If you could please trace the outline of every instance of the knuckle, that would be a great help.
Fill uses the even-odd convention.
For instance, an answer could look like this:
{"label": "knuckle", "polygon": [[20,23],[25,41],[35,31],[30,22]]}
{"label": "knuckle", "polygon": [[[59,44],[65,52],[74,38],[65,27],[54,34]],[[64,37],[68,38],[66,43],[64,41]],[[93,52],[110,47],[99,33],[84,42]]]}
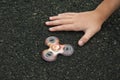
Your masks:
{"label": "knuckle", "polygon": [[76,27],[76,29],[73,25],[73,30],[75,31],[79,31],[80,29]]}
{"label": "knuckle", "polygon": [[74,31],[79,31],[75,28],[73,28]]}
{"label": "knuckle", "polygon": [[64,29],[66,27],[63,25],[59,27],[62,29]]}
{"label": "knuckle", "polygon": [[101,27],[98,27],[98,31],[97,32],[101,30]]}
{"label": "knuckle", "polygon": [[62,23],[62,20],[58,20],[58,23]]}
{"label": "knuckle", "polygon": [[54,23],[55,25],[60,23],[59,19],[58,21],[57,19]]}
{"label": "knuckle", "polygon": [[84,44],[85,43],[90,39],[88,37],[84,37],[83,40]]}
{"label": "knuckle", "polygon": [[53,22],[56,24],[57,23],[59,23],[59,20],[54,20]]}
{"label": "knuckle", "polygon": [[96,33],[100,31],[101,27],[97,27],[94,31],[95,33],[96,31]]}

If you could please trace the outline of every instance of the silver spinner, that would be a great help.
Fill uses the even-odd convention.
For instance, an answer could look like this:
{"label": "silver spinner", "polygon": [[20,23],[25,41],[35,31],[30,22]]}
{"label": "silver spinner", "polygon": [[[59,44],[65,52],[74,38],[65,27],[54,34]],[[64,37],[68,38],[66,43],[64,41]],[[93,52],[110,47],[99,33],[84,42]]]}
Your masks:
{"label": "silver spinner", "polygon": [[54,36],[52,36],[48,37],[45,41],[45,43],[49,48],[43,51],[42,53],[42,57],[45,61],[49,61],[49,62],[57,60],[56,59],[58,54],[61,54],[65,56],[71,56],[72,55],[74,51],[73,47],[69,44],[62,44],[64,45],[59,44],[59,39],[58,38]]}

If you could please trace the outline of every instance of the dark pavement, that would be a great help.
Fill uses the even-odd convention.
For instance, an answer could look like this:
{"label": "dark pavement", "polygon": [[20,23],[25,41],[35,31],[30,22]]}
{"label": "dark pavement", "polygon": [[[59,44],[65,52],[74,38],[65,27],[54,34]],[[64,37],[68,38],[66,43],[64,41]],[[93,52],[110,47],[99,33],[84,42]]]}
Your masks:
{"label": "dark pavement", "polygon": [[[83,34],[82,32],[49,32],[48,29],[44,23],[47,21],[49,16],[51,16],[64,12],[79,12],[91,10],[95,9],[97,6],[101,1],[102,0],[0,0],[0,80],[119,80],[120,78],[120,9],[115,11],[114,13],[103,25],[103,27],[100,32],[95,35],[85,46],[81,47],[77,46],[77,42]],[[73,55],[69,57],[66,57],[59,55],[56,61],[54,62],[48,63],[50,62],[45,62],[41,57],[41,53],[44,49],[48,48],[44,43],[44,41],[47,37],[51,35],[59,38],[61,43],[67,43],[73,45],[75,51]]]}

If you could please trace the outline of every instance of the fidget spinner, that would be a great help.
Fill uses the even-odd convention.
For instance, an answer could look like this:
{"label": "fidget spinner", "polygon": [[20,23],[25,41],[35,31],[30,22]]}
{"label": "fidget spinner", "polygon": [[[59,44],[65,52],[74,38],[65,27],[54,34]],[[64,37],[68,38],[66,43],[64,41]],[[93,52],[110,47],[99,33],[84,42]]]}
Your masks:
{"label": "fidget spinner", "polygon": [[66,44],[62,45],[59,43],[59,39],[58,38],[54,36],[52,36],[48,37],[45,41],[45,44],[50,47],[42,52],[42,57],[45,61],[49,61],[49,62],[57,60],[56,59],[58,54],[61,54],[65,56],[71,56],[72,55],[74,51],[73,47],[69,44]]}

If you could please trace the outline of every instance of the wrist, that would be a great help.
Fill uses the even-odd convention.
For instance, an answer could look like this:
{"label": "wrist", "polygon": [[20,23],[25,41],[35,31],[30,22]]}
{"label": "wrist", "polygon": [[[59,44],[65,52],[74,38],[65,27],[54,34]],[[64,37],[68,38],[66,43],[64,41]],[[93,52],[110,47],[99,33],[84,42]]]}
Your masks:
{"label": "wrist", "polygon": [[102,13],[99,9],[96,8],[94,11],[96,16],[97,16],[99,22],[100,21],[102,24],[105,20],[106,22],[106,19],[109,17],[105,15],[103,11]]}
{"label": "wrist", "polygon": [[120,6],[120,0],[104,0],[104,2],[103,0],[99,6],[98,4],[98,7],[94,10],[97,14],[103,23],[116,9]]}

